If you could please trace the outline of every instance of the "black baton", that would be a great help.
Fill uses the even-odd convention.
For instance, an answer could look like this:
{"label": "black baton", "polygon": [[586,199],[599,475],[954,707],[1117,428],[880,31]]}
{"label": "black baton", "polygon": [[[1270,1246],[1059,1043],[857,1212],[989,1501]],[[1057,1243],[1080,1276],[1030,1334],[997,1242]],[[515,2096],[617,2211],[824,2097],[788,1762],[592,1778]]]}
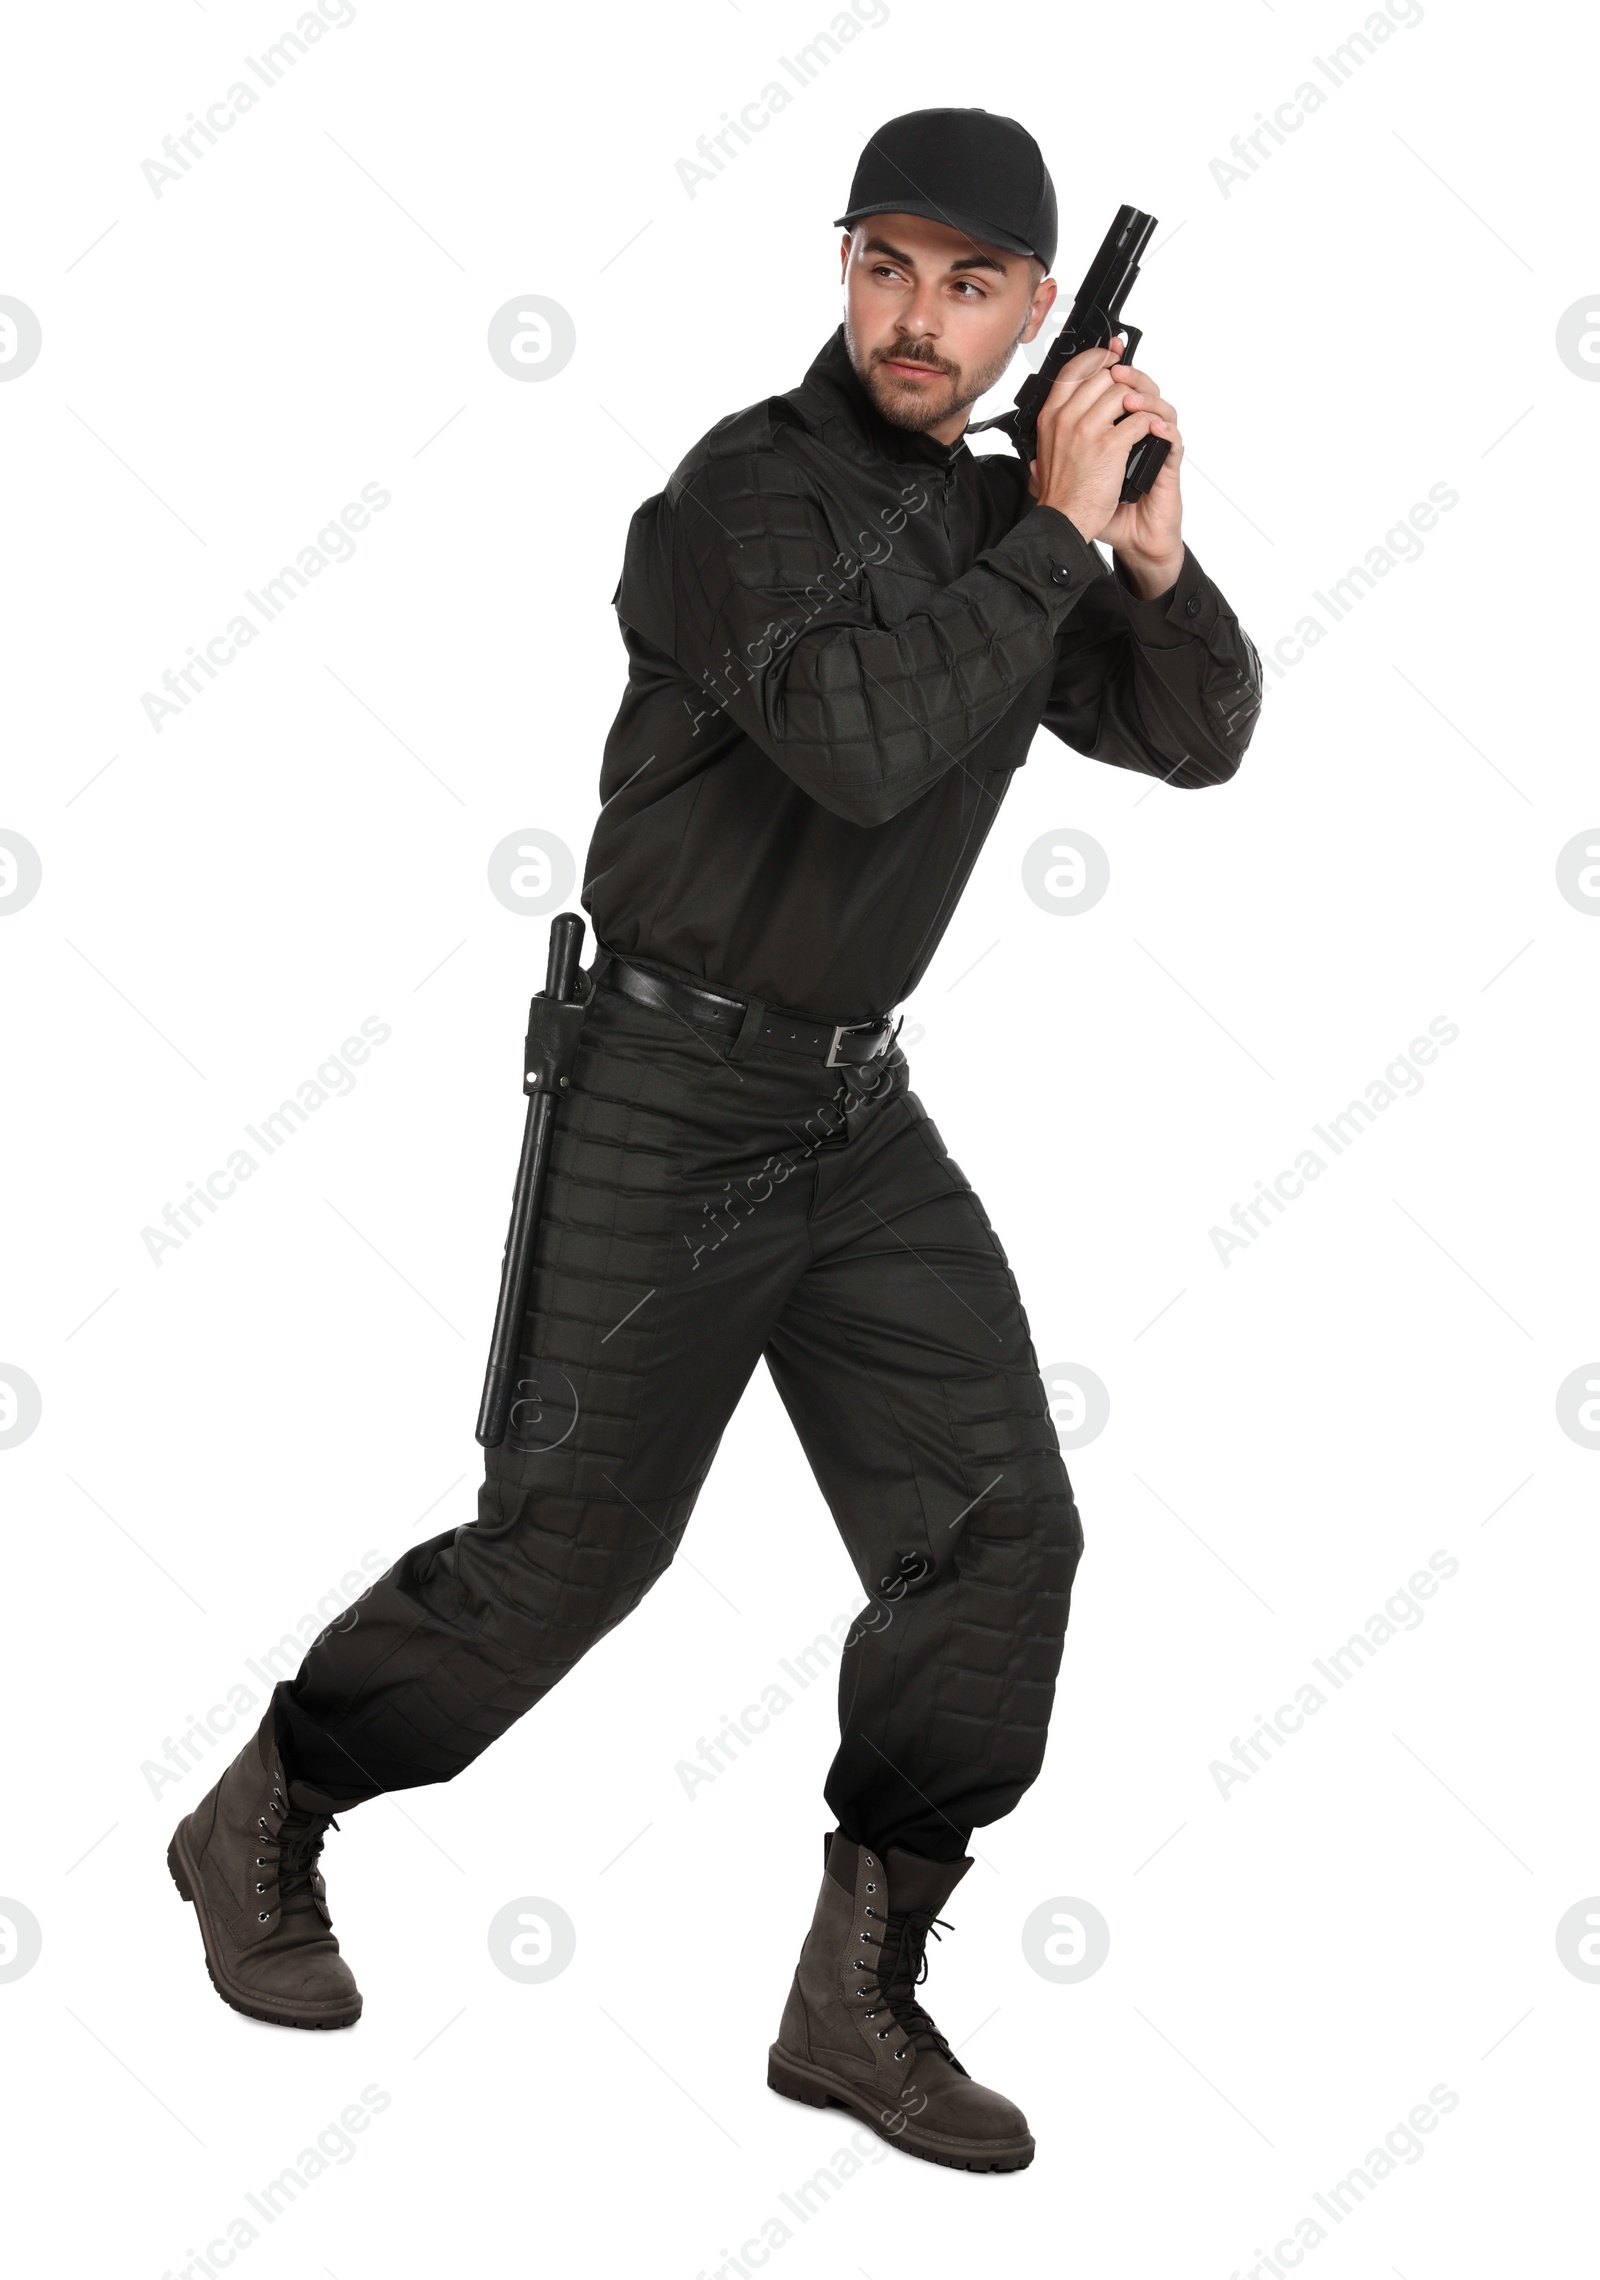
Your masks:
{"label": "black baton", "polygon": [[503,1262],[500,1289],[475,1439],[486,1448],[503,1443],[516,1389],[521,1332],[531,1277],[538,1224],[549,1163],[556,1103],[569,1084],[585,1008],[574,996],[585,926],[578,914],[562,913],[552,921],[545,992],[531,999],[523,1065],[527,1111]]}

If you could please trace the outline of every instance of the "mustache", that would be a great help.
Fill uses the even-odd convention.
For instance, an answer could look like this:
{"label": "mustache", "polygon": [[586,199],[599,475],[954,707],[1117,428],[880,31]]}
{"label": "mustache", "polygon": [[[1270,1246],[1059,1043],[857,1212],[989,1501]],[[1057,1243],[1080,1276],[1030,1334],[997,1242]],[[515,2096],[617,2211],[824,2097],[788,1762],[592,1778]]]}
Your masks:
{"label": "mustache", "polygon": [[873,362],[877,364],[890,360],[923,365],[931,370],[952,378],[959,376],[960,367],[939,357],[935,351],[912,342],[895,343],[874,353]]}

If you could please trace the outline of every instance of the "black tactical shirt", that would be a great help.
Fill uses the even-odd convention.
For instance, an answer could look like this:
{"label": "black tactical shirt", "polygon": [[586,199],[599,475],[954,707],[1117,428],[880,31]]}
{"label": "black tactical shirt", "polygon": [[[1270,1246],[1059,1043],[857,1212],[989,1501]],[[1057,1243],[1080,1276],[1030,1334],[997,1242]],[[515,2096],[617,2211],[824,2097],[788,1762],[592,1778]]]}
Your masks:
{"label": "black tactical shirt", "polygon": [[1042,722],[1081,755],[1192,787],[1221,783],[1236,772],[1261,706],[1259,655],[1190,549],[1168,594],[1141,600],[1064,515],[1031,501],[1014,452],[979,457],[883,422],[854,376],[840,327],[798,387],[718,422],[632,520],[615,601],[630,662],[627,688],[606,745],[582,900],[610,948],[683,971],[711,986],[844,1022],[882,1015],[910,994],[934,953],[1011,779]]}

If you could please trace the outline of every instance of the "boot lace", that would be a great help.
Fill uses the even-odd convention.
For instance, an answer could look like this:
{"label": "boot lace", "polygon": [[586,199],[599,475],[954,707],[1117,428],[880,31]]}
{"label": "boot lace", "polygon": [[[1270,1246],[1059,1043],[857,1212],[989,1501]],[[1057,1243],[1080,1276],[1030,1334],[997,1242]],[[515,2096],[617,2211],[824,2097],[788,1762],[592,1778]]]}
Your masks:
{"label": "boot lace", "polygon": [[[273,1804],[283,1812],[275,1830],[262,1815],[257,1820],[263,1852],[255,1857],[255,1867],[264,1873],[254,1884],[257,1895],[266,1895],[275,1880],[281,1916],[308,1904],[320,1914],[324,1912],[316,1887],[317,1867],[327,1829],[340,1827],[335,1817],[308,1814],[287,1806],[280,1790],[273,1789]],[[267,1921],[268,1909],[258,1911],[260,1921]]]}
{"label": "boot lace", "polygon": [[[875,2017],[879,2004],[886,2005],[905,2039],[895,2058],[903,2058],[913,2049],[933,2052],[947,2062],[957,2074],[967,2074],[939,2028],[913,1992],[927,1976],[929,1959],[926,1944],[930,1932],[937,1941],[940,1927],[954,1929],[948,1920],[938,1918],[932,1909],[890,1911],[880,1920],[885,1927],[881,1935],[861,1935],[881,1951],[870,1981],[872,2008],[864,2016]],[[883,2027],[880,2038],[893,2031]]]}

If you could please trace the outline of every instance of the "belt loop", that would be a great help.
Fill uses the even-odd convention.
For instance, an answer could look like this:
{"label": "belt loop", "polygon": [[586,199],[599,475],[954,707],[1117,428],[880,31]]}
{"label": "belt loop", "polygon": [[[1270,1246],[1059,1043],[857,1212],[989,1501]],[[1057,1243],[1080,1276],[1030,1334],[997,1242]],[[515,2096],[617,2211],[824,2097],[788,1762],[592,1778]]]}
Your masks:
{"label": "belt loop", "polygon": [[746,1001],[744,1016],[738,1032],[726,1055],[728,1062],[740,1061],[747,1058],[756,1041],[768,1009],[765,1001],[752,997]]}

